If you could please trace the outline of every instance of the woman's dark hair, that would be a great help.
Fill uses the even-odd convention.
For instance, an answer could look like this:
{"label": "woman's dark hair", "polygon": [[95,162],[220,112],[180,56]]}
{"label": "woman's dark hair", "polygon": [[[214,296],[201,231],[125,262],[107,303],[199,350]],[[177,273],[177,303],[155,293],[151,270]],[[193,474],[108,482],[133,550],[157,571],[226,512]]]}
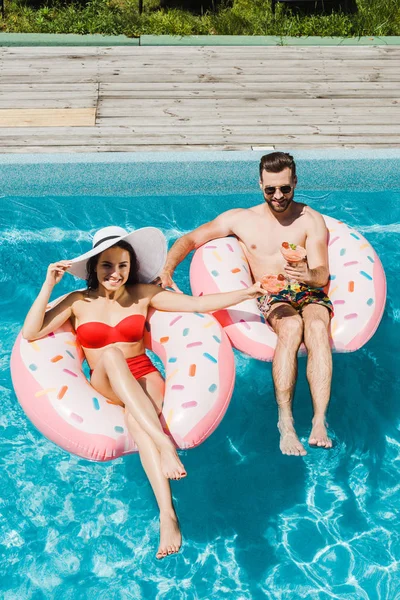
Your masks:
{"label": "woman's dark hair", "polygon": [[294,159],[289,153],[279,152],[274,152],[269,154],[262,156],[260,162],[260,179],[262,179],[262,174],[264,170],[268,172],[277,173],[282,172],[285,168],[289,168],[291,171],[292,179],[296,178],[296,167]]}
{"label": "woman's dark hair", "polygon": [[[131,245],[122,240],[114,244],[111,248],[118,247],[128,251],[130,256],[130,271],[126,285],[133,285],[139,283],[139,263],[135,252]],[[101,253],[100,252],[88,260],[86,265],[87,275],[86,281],[88,290],[97,290],[99,285],[97,275],[95,270],[97,266]]]}

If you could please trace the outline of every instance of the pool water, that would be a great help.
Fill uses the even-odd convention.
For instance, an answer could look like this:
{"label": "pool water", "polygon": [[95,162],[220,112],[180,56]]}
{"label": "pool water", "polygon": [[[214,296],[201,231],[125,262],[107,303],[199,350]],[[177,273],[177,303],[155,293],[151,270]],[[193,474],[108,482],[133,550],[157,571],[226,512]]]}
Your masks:
{"label": "pool water", "polygon": [[[218,600],[299,599],[394,600],[400,597],[400,505],[398,468],[400,457],[399,426],[400,421],[398,351],[400,331],[400,286],[398,281],[400,209],[400,190],[312,191],[300,190],[296,197],[322,212],[343,220],[367,236],[382,260],[388,280],[388,301],[381,325],[369,343],[357,353],[334,355],[334,374],[328,422],[335,446],[329,451],[310,449],[305,458],[281,456],[278,446],[277,415],[269,364],[258,362],[236,352],[237,381],[230,407],[218,430],[201,446],[182,454],[189,477],[171,485],[184,537],[182,553],[159,562],[154,558],[158,543],[157,508],[136,454],[104,464],[88,462],[64,452],[42,436],[27,420],[13,393],[9,369],[10,351],[27,311],[43,281],[48,263],[60,258],[71,258],[89,249],[92,232],[111,223],[128,229],[152,224],[162,229],[170,241],[226,209],[261,202],[259,193],[200,195],[114,197],[86,196],[6,197],[2,199],[1,232],[1,293],[0,416],[0,591],[1,599],[119,599]],[[297,430],[304,443],[310,433],[311,403],[305,375],[305,359],[300,359],[294,409]],[[188,259],[176,272],[177,284],[188,293]],[[54,296],[79,287],[79,282],[66,275]]]}

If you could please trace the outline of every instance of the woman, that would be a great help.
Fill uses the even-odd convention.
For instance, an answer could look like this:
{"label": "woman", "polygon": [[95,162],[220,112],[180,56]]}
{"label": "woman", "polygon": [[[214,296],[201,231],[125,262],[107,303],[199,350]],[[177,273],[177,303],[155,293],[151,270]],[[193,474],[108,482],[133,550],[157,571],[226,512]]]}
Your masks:
{"label": "woman", "polygon": [[[166,241],[161,231],[150,226],[129,233],[118,227],[105,227],[94,235],[92,250],[71,261],[63,260],[49,265],[45,281],[25,320],[22,332],[23,338],[33,341],[59,328],[66,320],[70,318],[91,370],[91,386],[101,394],[125,408],[127,427],[138,448],[142,464],[154,492],[160,511],[160,543],[156,557],[161,558],[178,551],[181,545],[181,533],[172,500],[169,479],[180,479],[187,474],[170,438],[164,433],[159,418],[162,408],[164,392],[164,382],[160,374],[145,353],[143,337],[146,317],[150,307],[163,311],[206,312],[218,310],[261,295],[263,290],[258,282],[250,288],[228,293],[197,297],[170,292],[149,283],[157,277],[164,264],[166,253]],[[54,286],[59,283],[67,271],[87,281],[87,290],[72,292],[50,310],[46,310]]]}

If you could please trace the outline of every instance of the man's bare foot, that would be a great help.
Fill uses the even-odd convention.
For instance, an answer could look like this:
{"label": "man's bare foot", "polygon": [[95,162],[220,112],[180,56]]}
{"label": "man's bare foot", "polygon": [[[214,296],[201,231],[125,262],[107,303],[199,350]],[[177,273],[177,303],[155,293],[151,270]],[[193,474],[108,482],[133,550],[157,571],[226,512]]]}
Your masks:
{"label": "man's bare foot", "polygon": [[169,555],[177,553],[181,547],[182,539],[179,523],[175,513],[167,512],[163,513],[160,513],[160,544],[156,556],[157,559],[162,559]]}
{"label": "man's bare foot", "polygon": [[160,449],[161,464],[161,468],[164,475],[166,477],[169,479],[178,480],[186,476],[187,474],[185,469],[177,454],[176,450],[171,442],[168,440]]}
{"label": "man's bare foot", "polygon": [[332,447],[332,440],[328,436],[327,430],[324,421],[314,421],[312,429],[309,439],[309,445],[312,446],[324,448],[328,449]]}
{"label": "man's bare foot", "polygon": [[306,455],[307,453],[304,447],[298,438],[298,437],[293,426],[293,420],[283,420],[278,422],[278,428],[281,435],[280,442],[280,448],[283,454],[287,455],[302,456]]}

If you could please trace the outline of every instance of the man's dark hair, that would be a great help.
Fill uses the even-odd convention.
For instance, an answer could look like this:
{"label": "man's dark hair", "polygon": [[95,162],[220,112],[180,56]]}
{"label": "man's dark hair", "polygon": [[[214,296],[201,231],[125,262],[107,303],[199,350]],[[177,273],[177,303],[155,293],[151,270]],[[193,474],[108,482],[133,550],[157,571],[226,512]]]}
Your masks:
{"label": "man's dark hair", "polygon": [[[121,240],[110,247],[118,247],[128,251],[130,256],[130,271],[126,285],[133,285],[139,283],[139,263],[135,252],[130,244],[122,240]],[[101,253],[100,252],[88,260],[86,265],[87,275],[86,281],[88,290],[97,290],[99,285],[95,269],[96,269]]]}
{"label": "man's dark hair", "polygon": [[279,173],[286,168],[290,168],[293,180],[296,176],[296,167],[295,162],[293,158],[289,153],[279,152],[274,152],[268,154],[261,157],[260,164],[260,179],[262,179],[262,174],[264,170],[268,172]]}

